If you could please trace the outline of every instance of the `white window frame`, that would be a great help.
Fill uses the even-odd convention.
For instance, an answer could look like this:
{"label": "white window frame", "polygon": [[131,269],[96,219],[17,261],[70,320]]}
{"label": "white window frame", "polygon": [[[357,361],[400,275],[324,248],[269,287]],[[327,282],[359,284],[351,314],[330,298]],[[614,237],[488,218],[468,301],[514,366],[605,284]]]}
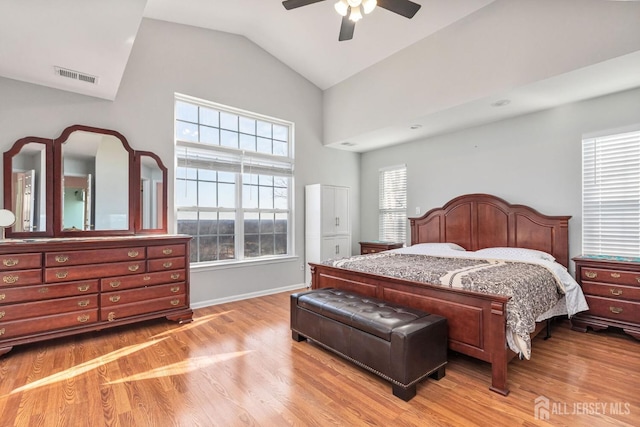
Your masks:
{"label": "white window frame", "polygon": [[[176,172],[174,181],[175,205],[175,226],[177,230],[179,212],[222,212],[235,213],[234,251],[235,257],[231,259],[192,262],[191,266],[199,267],[204,266],[229,265],[251,262],[251,263],[278,262],[295,256],[294,222],[295,218],[294,183],[294,123],[287,121],[176,93],[174,103],[174,112],[179,101],[243,117],[287,127],[288,151],[287,156],[276,155],[227,147],[221,145],[183,140],[176,137],[177,130],[174,131],[174,152]],[[178,192],[184,179],[178,177],[177,169],[185,157],[191,157],[188,161],[195,162],[213,163],[227,171],[235,174],[235,208],[187,206],[179,206],[178,201]],[[287,254],[245,257],[244,239],[245,241],[244,224],[245,213],[284,213],[288,214],[287,223]],[[288,180],[287,197],[288,209],[243,208],[243,174],[252,174],[285,176]],[[190,251],[197,250],[198,238],[194,235]],[[178,118],[174,114],[174,125],[177,129]]]}
{"label": "white window frame", "polygon": [[[382,241],[390,241],[406,243],[407,235],[407,168],[405,164],[379,168],[379,239]],[[389,228],[397,228],[392,225],[385,225],[385,218],[392,214],[397,217],[396,220],[403,221],[402,226],[400,230],[389,230]],[[396,173],[401,171],[405,173],[399,177],[399,182],[385,182],[385,178],[391,173]],[[390,193],[390,191],[404,191],[395,202],[385,199]]]}

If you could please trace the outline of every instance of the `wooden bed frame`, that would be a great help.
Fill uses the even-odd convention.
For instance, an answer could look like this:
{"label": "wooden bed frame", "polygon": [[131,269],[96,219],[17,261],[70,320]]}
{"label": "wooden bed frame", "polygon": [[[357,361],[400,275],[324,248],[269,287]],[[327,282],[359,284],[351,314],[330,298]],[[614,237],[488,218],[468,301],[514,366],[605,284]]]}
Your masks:
{"label": "wooden bed frame", "polygon": [[[321,264],[311,264],[312,289],[330,287],[349,290],[420,309],[447,317],[449,328],[449,349],[491,363],[492,373],[491,390],[506,396],[509,392],[507,385],[507,363],[515,355],[506,345],[506,303],[510,297],[452,289],[434,285],[342,269]],[[497,197],[485,194],[471,194],[458,197],[418,218],[410,218],[411,232],[411,244],[434,242],[454,242],[471,251],[489,247],[517,247],[541,250],[553,255],[559,263],[566,267],[569,261],[568,240],[568,222],[571,216],[549,216],[541,214],[534,209],[521,205],[512,205]],[[540,324],[535,333],[543,329],[544,325]]]}

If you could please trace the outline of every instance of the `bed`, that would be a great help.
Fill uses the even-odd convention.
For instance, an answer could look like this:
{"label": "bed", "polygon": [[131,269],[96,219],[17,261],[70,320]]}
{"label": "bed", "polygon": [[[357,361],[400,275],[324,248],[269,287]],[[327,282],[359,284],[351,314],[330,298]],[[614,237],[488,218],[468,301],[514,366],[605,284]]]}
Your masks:
{"label": "bed", "polygon": [[[395,277],[345,268],[346,261],[323,264],[311,264],[312,289],[330,287],[354,291],[366,295],[409,306],[447,317],[449,325],[449,349],[491,363],[491,390],[506,396],[509,392],[507,382],[507,363],[517,354],[507,346],[507,305],[511,298],[502,295],[431,284],[416,280],[412,277]],[[455,198],[440,208],[432,209],[419,218],[410,218],[412,247],[424,243],[447,243],[459,246],[469,251],[478,251],[487,248],[524,248],[548,254],[561,266],[567,267],[569,262],[568,239],[568,222],[571,216],[546,216],[529,207],[511,204],[497,197],[486,194],[471,194]],[[546,317],[566,313],[566,298],[560,298],[556,305],[546,312]],[[580,308],[572,311],[586,309],[586,303],[576,284]],[[546,322],[538,322],[531,338],[544,328]],[[379,257],[380,265],[384,259]]]}

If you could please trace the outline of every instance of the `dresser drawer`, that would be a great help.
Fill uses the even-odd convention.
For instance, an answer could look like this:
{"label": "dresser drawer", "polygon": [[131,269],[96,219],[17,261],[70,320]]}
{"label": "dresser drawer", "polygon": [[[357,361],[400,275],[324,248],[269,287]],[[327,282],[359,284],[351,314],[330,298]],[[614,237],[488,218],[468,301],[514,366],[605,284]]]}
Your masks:
{"label": "dresser drawer", "polygon": [[42,253],[34,253],[32,254],[9,254],[0,256],[0,271],[22,269],[29,269],[40,268],[42,265]]}
{"label": "dresser drawer", "polygon": [[619,270],[598,268],[593,268],[583,267],[581,270],[581,278],[583,281],[602,282],[616,284],[622,284],[632,286],[640,286],[640,273]]}
{"label": "dresser drawer", "polygon": [[636,287],[621,285],[598,283],[583,281],[582,284],[582,289],[585,294],[606,297],[614,299],[631,300],[640,301],[640,287]]}
{"label": "dresser drawer", "polygon": [[93,265],[50,268],[45,268],[45,280],[47,283],[94,278],[98,278],[108,276],[112,276],[145,273],[145,261],[133,261],[127,262],[109,263]]}
{"label": "dresser drawer", "polygon": [[0,325],[6,321],[44,316],[81,310],[94,309],[98,309],[98,296],[96,294],[79,297],[61,298],[50,300],[0,306]]}
{"label": "dresser drawer", "polygon": [[126,289],[137,288],[161,284],[180,282],[185,281],[186,274],[184,270],[175,270],[173,271],[159,272],[149,273],[141,275],[117,277],[104,278],[100,280],[100,288],[102,292],[106,292]]}
{"label": "dresser drawer", "polygon": [[4,304],[28,301],[36,301],[78,295],[84,295],[93,294],[98,292],[98,280],[72,282],[63,284],[59,284],[21,287],[15,288],[4,288],[0,289],[0,304]]}
{"label": "dresser drawer", "polygon": [[92,309],[41,317],[0,323],[0,339],[12,338],[32,334],[37,334],[58,329],[68,328],[82,326],[97,322],[98,318],[98,309]]}
{"label": "dresser drawer", "polygon": [[183,269],[185,266],[185,257],[174,257],[172,258],[155,259],[148,261],[148,271],[152,272],[157,271],[173,270],[178,269]]}
{"label": "dresser drawer", "polygon": [[171,245],[149,246],[147,249],[147,254],[148,258],[160,258],[181,256],[185,256],[185,245],[181,244],[177,245]]}
{"label": "dresser drawer", "polygon": [[37,269],[33,270],[25,270],[7,271],[0,273],[0,288],[9,286],[13,287],[14,286],[41,284],[42,282],[42,273],[41,269]]}
{"label": "dresser drawer", "polygon": [[101,319],[103,320],[112,321],[124,318],[147,313],[186,307],[186,296],[183,294],[170,297],[156,299],[111,307],[105,307],[101,309]]}
{"label": "dresser drawer", "polygon": [[624,321],[634,323],[640,323],[640,303],[600,297],[586,295],[586,299],[590,309],[586,313],[594,316],[598,316],[620,321]]}
{"label": "dresser drawer", "polygon": [[101,303],[101,307],[119,306],[124,304],[128,304],[133,302],[142,301],[185,294],[185,283],[177,283],[175,284],[159,285],[142,288],[111,292],[101,294],[100,299]]}
{"label": "dresser drawer", "polygon": [[45,253],[45,266],[50,267],[55,267],[71,265],[78,265],[104,263],[133,260],[140,260],[145,259],[145,247],[137,247],[133,248],[125,248],[103,249],[80,251],[57,252]]}

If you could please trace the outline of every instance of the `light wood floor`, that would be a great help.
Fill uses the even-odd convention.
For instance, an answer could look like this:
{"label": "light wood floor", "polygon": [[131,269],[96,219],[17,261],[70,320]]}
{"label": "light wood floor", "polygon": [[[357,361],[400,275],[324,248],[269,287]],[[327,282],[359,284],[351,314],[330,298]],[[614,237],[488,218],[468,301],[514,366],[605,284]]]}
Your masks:
{"label": "light wood floor", "polygon": [[[640,343],[620,333],[582,333],[571,331],[567,320],[555,324],[551,340],[535,339],[532,361],[515,360],[509,365],[510,396],[504,397],[489,391],[490,365],[451,353],[446,375],[441,381],[428,380],[418,385],[418,395],[407,403],[392,396],[390,384],[308,342],[293,342],[289,328],[289,293],[285,293],[195,310],[194,323],[181,326],[164,320],[18,347],[0,358],[0,426],[278,426],[330,426],[525,425],[617,425],[640,426]],[[535,398],[548,399],[549,421],[535,418]]]}

